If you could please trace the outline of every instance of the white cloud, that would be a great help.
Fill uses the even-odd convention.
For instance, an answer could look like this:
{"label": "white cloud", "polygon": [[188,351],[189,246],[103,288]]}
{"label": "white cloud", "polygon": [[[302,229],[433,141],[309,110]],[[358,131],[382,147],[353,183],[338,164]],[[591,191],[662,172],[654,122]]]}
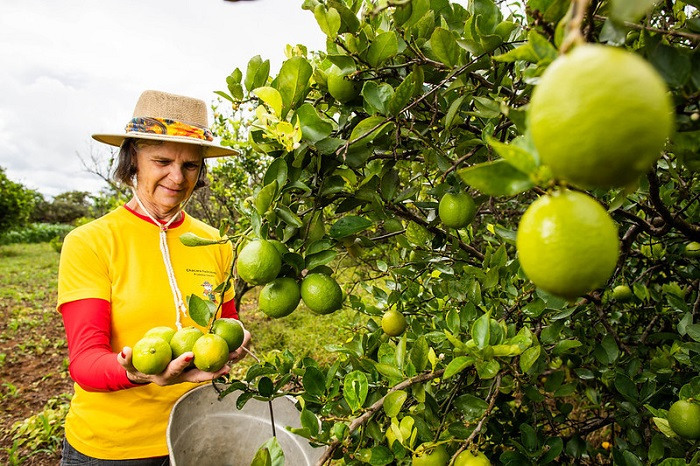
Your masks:
{"label": "white cloud", "polygon": [[302,43],[315,50],[324,49],[325,40],[311,13],[301,9],[301,0],[262,0],[231,2],[220,0],[101,0],[65,0],[58,2],[23,0],[19,2],[4,2],[0,23],[0,120],[0,163],[11,179],[50,196],[70,190],[97,191],[103,184],[98,178],[85,172],[77,154],[88,158],[97,147],[91,144],[90,134],[101,132],[121,132],[132,111],[139,94],[146,89],[157,89],[199,97],[209,102],[215,99],[214,90],[225,89],[225,77],[237,67],[245,71],[248,60],[256,54],[271,60],[273,70],[277,70],[284,59],[284,45]]}

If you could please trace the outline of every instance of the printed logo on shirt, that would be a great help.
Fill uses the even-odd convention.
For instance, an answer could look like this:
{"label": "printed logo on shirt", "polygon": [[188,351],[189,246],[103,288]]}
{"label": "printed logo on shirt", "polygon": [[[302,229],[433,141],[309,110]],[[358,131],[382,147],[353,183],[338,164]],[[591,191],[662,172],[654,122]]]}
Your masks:
{"label": "printed logo on shirt", "polygon": [[186,268],[186,272],[194,274],[196,276],[215,277],[217,273],[213,270],[200,269]]}
{"label": "printed logo on shirt", "polygon": [[216,302],[216,296],[214,292],[213,293],[214,286],[208,281],[204,281],[202,284],[203,290],[204,288],[203,294],[204,298],[206,298],[213,302]]}

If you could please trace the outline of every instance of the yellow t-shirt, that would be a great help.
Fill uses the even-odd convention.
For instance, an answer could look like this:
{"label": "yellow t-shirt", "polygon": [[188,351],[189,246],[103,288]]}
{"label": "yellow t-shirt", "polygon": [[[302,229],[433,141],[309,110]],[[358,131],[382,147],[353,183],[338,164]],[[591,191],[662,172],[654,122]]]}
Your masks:
{"label": "yellow t-shirt", "polygon": [[[125,346],[132,346],[153,326],[168,325],[175,328],[176,320],[175,305],[159,244],[159,228],[124,208],[120,207],[101,218],[73,230],[65,239],[60,260],[58,288],[58,307],[65,303],[86,298],[99,298],[111,302],[111,349],[117,354]],[[66,437],[70,444],[85,455],[103,459],[126,459],[167,455],[166,430],[170,410],[179,397],[196,386],[190,382],[164,387],[152,384],[111,392],[87,392],[74,383],[75,392],[65,424]],[[232,259],[232,247],[230,243],[192,248],[183,245],[178,238],[183,232],[191,232],[203,238],[219,238],[217,230],[187,215],[181,224],[167,231],[167,242],[177,283],[184,300],[191,294],[219,303],[220,294],[211,292],[227,277]],[[181,326],[197,325],[188,317],[181,316]],[[224,301],[232,299],[233,290],[229,290]]]}

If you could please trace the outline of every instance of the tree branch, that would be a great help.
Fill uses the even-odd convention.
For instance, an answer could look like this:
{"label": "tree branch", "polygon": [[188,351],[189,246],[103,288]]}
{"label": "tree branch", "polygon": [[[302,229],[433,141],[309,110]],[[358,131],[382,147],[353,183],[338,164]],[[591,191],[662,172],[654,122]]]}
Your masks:
{"label": "tree branch", "polygon": [[[404,381],[390,388],[387,393],[368,408],[363,414],[352,421],[348,428],[350,433],[352,433],[369,420],[383,405],[384,399],[390,394],[398,390],[402,390],[416,384],[439,377],[444,373],[444,368],[437,371],[420,374]],[[334,440],[328,447],[324,453],[317,462],[317,466],[322,466],[331,460],[334,452],[341,445],[341,440]]]}

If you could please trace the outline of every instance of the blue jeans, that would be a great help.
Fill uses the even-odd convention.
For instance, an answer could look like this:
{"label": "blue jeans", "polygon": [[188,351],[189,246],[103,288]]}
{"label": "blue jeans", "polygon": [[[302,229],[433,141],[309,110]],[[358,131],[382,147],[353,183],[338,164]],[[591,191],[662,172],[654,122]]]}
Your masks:
{"label": "blue jeans", "polygon": [[139,459],[115,460],[107,460],[99,459],[87,456],[79,452],[69,444],[64,437],[63,444],[63,450],[60,466],[169,466],[169,457],[165,456]]}

